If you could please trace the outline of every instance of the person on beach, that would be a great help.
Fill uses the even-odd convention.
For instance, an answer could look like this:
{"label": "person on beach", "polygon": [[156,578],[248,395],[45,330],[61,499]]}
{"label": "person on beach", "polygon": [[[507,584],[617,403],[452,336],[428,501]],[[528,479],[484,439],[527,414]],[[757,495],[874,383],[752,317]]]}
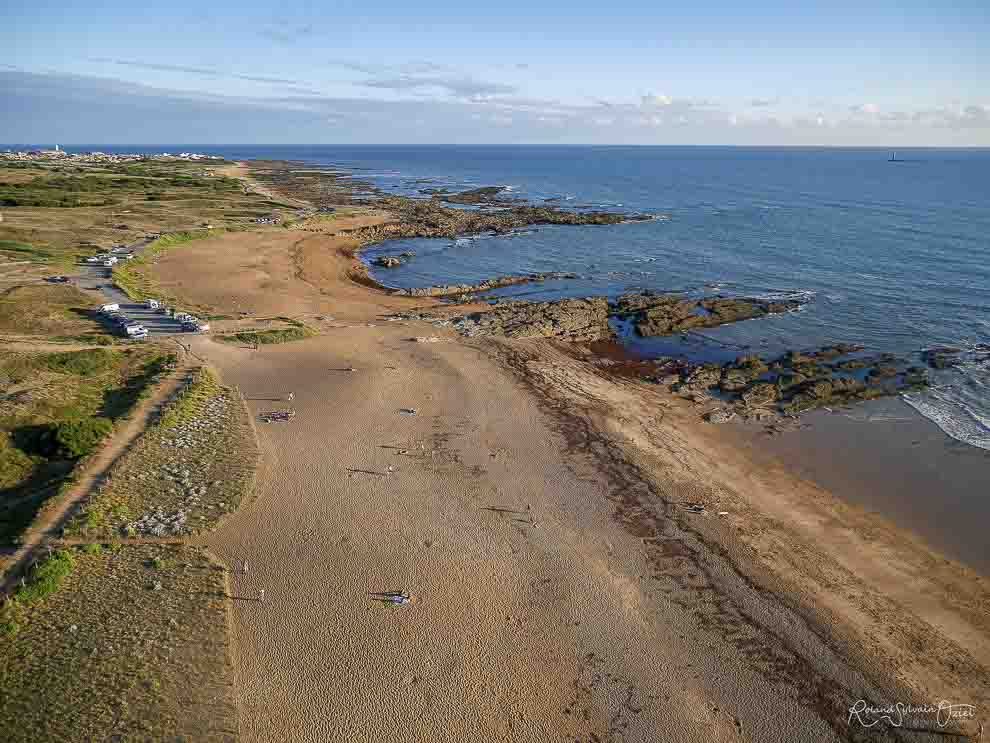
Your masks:
{"label": "person on beach", "polygon": [[293,401],[294,397],[294,393],[293,392],[289,392],[287,398],[288,401]]}

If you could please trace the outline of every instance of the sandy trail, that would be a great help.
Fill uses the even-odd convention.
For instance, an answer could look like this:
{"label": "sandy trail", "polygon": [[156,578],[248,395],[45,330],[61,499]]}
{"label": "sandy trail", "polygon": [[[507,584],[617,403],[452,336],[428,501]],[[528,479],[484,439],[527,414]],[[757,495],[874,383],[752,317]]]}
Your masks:
{"label": "sandy trail", "polygon": [[[343,322],[313,339],[255,351],[196,337],[192,348],[245,394],[253,412],[292,406],[299,412],[291,423],[259,426],[262,461],[255,498],[204,541],[234,572],[233,634],[244,741],[589,741],[836,740],[863,733],[847,724],[853,702],[937,701],[943,694],[984,708],[988,702],[987,582],[930,552],[921,544],[782,471],[756,467],[714,430],[658,388],[607,379],[591,365],[548,343],[467,343],[426,323],[378,321],[381,313],[425,304],[354,285],[350,238],[287,232],[215,237],[168,254],[157,269],[192,301],[231,311],[237,302],[270,314],[330,313]],[[402,608],[375,603],[369,592],[408,590],[418,601]],[[678,503],[706,502],[708,516],[689,516]],[[411,336],[441,335],[441,343],[417,344]]]}

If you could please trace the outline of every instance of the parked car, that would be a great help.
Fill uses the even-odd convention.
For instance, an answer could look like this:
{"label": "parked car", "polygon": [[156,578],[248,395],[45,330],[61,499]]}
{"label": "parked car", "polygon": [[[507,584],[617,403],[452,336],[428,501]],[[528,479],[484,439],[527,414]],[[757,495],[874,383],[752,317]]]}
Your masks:
{"label": "parked car", "polygon": [[160,306],[159,300],[151,299],[147,299],[145,303],[146,308],[152,310],[158,310]]}
{"label": "parked car", "polygon": [[46,280],[51,283],[69,283],[69,278],[65,276],[57,276],[47,277]]}

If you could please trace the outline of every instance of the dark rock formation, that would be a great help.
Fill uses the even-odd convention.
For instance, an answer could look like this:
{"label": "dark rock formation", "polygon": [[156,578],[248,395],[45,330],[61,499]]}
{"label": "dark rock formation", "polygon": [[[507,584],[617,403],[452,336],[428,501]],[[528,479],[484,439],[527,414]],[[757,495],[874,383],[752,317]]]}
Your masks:
{"label": "dark rock formation", "polygon": [[376,201],[375,205],[396,215],[396,222],[356,229],[350,233],[367,245],[389,239],[424,237],[429,238],[442,237],[451,238],[463,235],[486,233],[504,234],[526,226],[540,224],[571,225],[611,225],[629,221],[643,221],[653,219],[650,215],[630,215],[598,211],[568,211],[547,205],[516,205],[495,209],[462,209],[443,205],[439,199],[424,200],[393,196],[386,196]]}
{"label": "dark rock formation", "polygon": [[571,341],[588,342],[607,339],[613,335],[608,322],[608,305],[605,297],[592,297],[584,299],[566,299],[549,302],[534,303],[519,301],[500,304],[487,311],[470,314],[453,320],[452,325],[462,334],[468,336],[493,336],[511,338],[527,338],[536,337],[559,338]]}
{"label": "dark rock formation", "polygon": [[769,371],[769,367],[756,354],[755,355],[741,356],[734,362],[725,366],[719,386],[723,392],[739,392],[747,387],[749,383]]}
{"label": "dark rock formation", "polygon": [[820,407],[848,405],[857,401],[922,389],[928,384],[926,367],[910,366],[892,354],[880,354],[843,360],[832,364],[818,363],[818,360],[835,359],[840,355],[862,352],[862,348],[848,343],[807,352],[790,351],[766,362],[757,355],[742,356],[724,366],[710,363],[687,368],[682,373],[680,382],[672,387],[675,391],[698,392],[717,386],[723,399],[736,406],[736,412],[748,418],[755,409],[764,409],[785,413],[797,413]]}
{"label": "dark rock formation", "polygon": [[658,336],[674,334],[697,328],[714,327],[728,323],[793,310],[800,306],[800,302],[789,300],[774,301],[752,298],[715,297],[702,299],[688,299],[676,294],[661,294],[650,291],[619,296],[614,306],[615,314],[632,320],[637,333],[642,336]]}
{"label": "dark rock formation", "polygon": [[962,351],[960,348],[944,346],[925,350],[922,355],[922,360],[932,368],[937,369],[945,369],[956,365],[960,362],[957,357]]}
{"label": "dark rock formation", "polygon": [[380,256],[374,259],[373,263],[378,266],[388,268],[401,266],[403,260],[397,256]]}
{"label": "dark rock formation", "polygon": [[577,277],[574,273],[555,273],[518,275],[498,277],[475,284],[462,284],[412,288],[395,290],[395,293],[400,295],[422,297],[453,297],[492,290],[512,285],[539,282],[556,279],[572,279]]}

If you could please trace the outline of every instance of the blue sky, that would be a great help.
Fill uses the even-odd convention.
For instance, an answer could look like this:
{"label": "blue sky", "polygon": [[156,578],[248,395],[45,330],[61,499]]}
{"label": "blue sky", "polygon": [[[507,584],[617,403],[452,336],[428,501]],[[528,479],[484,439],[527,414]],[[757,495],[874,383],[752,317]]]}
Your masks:
{"label": "blue sky", "polygon": [[505,0],[486,4],[460,2],[198,3],[182,0],[156,6],[119,2],[61,4],[44,0],[0,7],[0,141],[87,143],[524,143],[715,144],[990,145],[990,14],[983,0],[928,2],[720,2],[670,3],[623,0],[592,6],[578,2]]}

